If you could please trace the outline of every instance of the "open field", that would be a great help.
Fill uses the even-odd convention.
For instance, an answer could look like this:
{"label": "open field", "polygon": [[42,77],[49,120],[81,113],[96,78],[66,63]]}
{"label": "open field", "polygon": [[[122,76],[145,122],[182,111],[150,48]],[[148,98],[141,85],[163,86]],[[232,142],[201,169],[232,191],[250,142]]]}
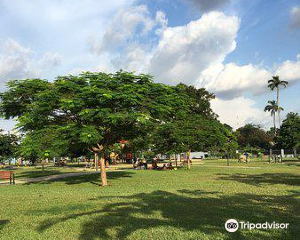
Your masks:
{"label": "open field", "polygon": [[[127,170],[108,173],[110,187],[100,188],[100,177],[96,174],[85,176],[63,179],[56,181],[22,185],[0,186],[0,239],[110,239],[285,239],[296,239],[299,234],[299,216],[300,194],[299,165],[291,164],[270,164],[263,162],[253,162],[246,164],[231,162],[231,167],[226,167],[226,160],[206,160],[201,164],[192,166],[192,170],[181,169],[177,171],[161,171]],[[289,223],[289,228],[285,230],[239,230],[234,233],[228,233],[224,227],[225,222],[231,218],[257,223],[271,222]]]}

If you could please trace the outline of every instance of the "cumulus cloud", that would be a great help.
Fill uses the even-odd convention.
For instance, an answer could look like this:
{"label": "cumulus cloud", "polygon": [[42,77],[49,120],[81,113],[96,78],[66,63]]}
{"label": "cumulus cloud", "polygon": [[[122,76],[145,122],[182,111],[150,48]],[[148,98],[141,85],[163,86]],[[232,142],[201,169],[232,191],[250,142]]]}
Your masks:
{"label": "cumulus cloud", "polygon": [[211,104],[213,111],[217,113],[221,122],[226,123],[233,127],[235,129],[239,128],[247,123],[251,123],[263,125],[271,125],[271,119],[269,115],[260,109],[255,106],[255,101],[248,98],[243,97],[239,97],[230,100],[226,100],[215,98],[217,99],[212,100]]}
{"label": "cumulus cloud", "polygon": [[234,63],[229,63],[225,65],[221,64],[216,66],[212,66],[204,71],[202,73],[199,79],[199,85],[203,85],[209,90],[217,94],[218,97],[227,99],[231,99],[240,96],[244,95],[245,93],[258,94],[263,92],[266,90],[261,86],[265,85],[267,80],[271,78],[272,74],[268,71],[262,67],[250,64],[246,65],[240,66]]}
{"label": "cumulus cloud", "polygon": [[[113,70],[123,69],[131,71],[151,73],[157,81],[172,84],[182,82],[200,87],[205,87],[216,94],[221,99],[233,99],[245,95],[257,95],[269,90],[265,87],[266,81],[274,75],[278,75],[282,78],[292,82],[299,80],[299,70],[300,60],[284,62],[274,69],[270,70],[260,65],[254,65],[250,63],[245,65],[239,65],[233,62],[224,64],[225,57],[236,48],[236,38],[239,27],[240,21],[236,16],[230,16],[220,12],[211,12],[203,14],[202,17],[183,26],[169,27],[167,19],[163,12],[157,12],[155,17],[151,16],[146,6],[142,5],[120,10],[109,24],[101,40],[95,42],[98,50],[93,52],[101,53],[98,57],[107,56],[103,69],[108,69],[109,64]],[[129,25],[127,29],[123,24]]]}
{"label": "cumulus cloud", "polygon": [[224,6],[230,2],[230,0],[183,0],[191,4],[200,10],[204,12],[210,11],[213,10],[219,9],[219,8]]}
{"label": "cumulus cloud", "polygon": [[152,57],[151,48],[152,47],[147,44],[136,43],[132,43],[125,46],[127,47],[123,49],[122,53],[116,55],[111,61],[116,70],[121,69],[130,70],[134,71],[138,73],[142,72],[146,72],[148,71],[150,62]]}
{"label": "cumulus cloud", "polygon": [[123,8],[117,12],[106,28],[102,36],[99,41],[94,37],[90,39],[90,46],[91,52],[99,56],[99,58],[110,59],[109,65],[106,60],[105,63],[101,63],[98,69],[109,69],[113,71],[121,69],[138,72],[144,71],[148,71],[151,58],[156,45],[155,36],[159,39],[167,27],[168,21],[164,12],[157,11],[155,16],[151,16],[147,6],[143,5],[135,6]]}
{"label": "cumulus cloud", "polygon": [[292,9],[290,15],[291,13],[291,23],[292,27],[299,28],[300,28],[300,7],[298,6],[293,8]]}
{"label": "cumulus cloud", "polygon": [[45,53],[42,57],[40,61],[42,65],[47,66],[51,67],[49,68],[55,67],[60,65],[62,60],[61,57],[62,56],[58,53],[49,52]]}
{"label": "cumulus cloud", "polygon": [[164,13],[160,11],[157,12],[155,18],[151,16],[146,6],[142,5],[120,10],[108,25],[100,41],[95,40],[91,41],[91,45],[92,52],[99,55],[108,54],[111,56],[111,63],[115,69],[122,69],[132,71],[145,71],[153,75],[157,81],[172,84],[176,84],[182,82],[193,85],[203,70],[214,64],[221,64],[228,53],[232,52],[236,46],[235,40],[239,26],[240,20],[235,16],[229,16],[220,12],[211,12],[203,14],[201,18],[195,21],[191,21],[187,25],[175,27],[168,27],[168,21]]}
{"label": "cumulus cloud", "polygon": [[239,27],[239,19],[234,16],[228,16],[220,12],[212,12],[205,14],[197,21],[192,21],[185,26],[173,27],[169,27],[165,29],[153,54],[148,71],[155,76],[155,78],[161,81],[173,84],[183,82],[191,84],[195,82],[200,73],[210,65],[214,63],[222,62],[228,53],[234,50],[236,46],[235,38]]}
{"label": "cumulus cloud", "polygon": [[167,24],[164,13],[158,12],[155,19],[152,18],[148,9],[144,4],[139,6],[135,6],[118,11],[111,22],[109,23],[101,40],[102,41],[98,41],[93,38],[90,43],[91,51],[94,53],[101,54],[108,51],[112,51],[120,48],[121,47],[125,47],[128,42],[132,42],[135,39],[141,38],[149,33],[153,28],[156,24],[160,24],[164,26]]}
{"label": "cumulus cloud", "polygon": [[30,76],[35,77],[37,76],[37,71],[32,67],[32,63],[29,57],[34,53],[31,49],[23,47],[16,41],[12,39],[8,39],[3,45],[0,54],[0,88],[4,86],[6,80],[14,78],[22,78]]}
{"label": "cumulus cloud", "polygon": [[277,69],[275,75],[281,76],[279,77],[286,80],[287,80],[291,82],[298,81],[300,81],[300,56],[298,53],[297,57],[297,61],[292,61],[288,60],[282,63]]}
{"label": "cumulus cloud", "polygon": [[0,52],[0,91],[4,88],[6,81],[11,79],[28,78],[32,78],[41,76],[42,70],[45,71],[60,64],[60,58],[59,54],[50,52],[43,55],[39,59],[36,53],[32,49],[22,46],[20,43],[13,39],[7,39],[2,45]]}
{"label": "cumulus cloud", "polygon": [[297,54],[297,61],[292,61],[288,60],[277,66],[277,68],[272,71],[268,70],[262,66],[249,64],[240,66],[234,63],[212,65],[203,71],[200,76],[197,83],[198,86],[203,86],[209,90],[213,92],[220,98],[226,99],[230,99],[248,94],[249,95],[255,95],[263,93],[268,91],[268,88],[266,88],[266,82],[274,75],[278,75],[282,79],[289,81],[291,83],[293,83],[300,80],[300,59]]}

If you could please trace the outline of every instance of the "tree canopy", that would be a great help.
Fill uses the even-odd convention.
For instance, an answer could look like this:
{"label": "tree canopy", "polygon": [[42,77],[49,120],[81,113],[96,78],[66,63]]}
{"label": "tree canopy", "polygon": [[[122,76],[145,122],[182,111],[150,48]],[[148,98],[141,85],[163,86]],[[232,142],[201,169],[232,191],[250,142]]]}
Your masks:
{"label": "tree canopy", "polygon": [[296,148],[300,151],[300,116],[296,113],[290,112],[289,114],[288,112],[286,119],[284,119],[282,124],[281,127],[280,133],[276,140],[277,144],[279,148],[292,149]]}
{"label": "tree canopy", "polygon": [[237,129],[237,140],[240,147],[244,148],[249,146],[254,148],[269,149],[270,143],[273,140],[271,136],[259,126],[258,125],[250,124],[246,124],[246,125],[242,127]]}
{"label": "tree canopy", "polygon": [[[202,150],[214,146],[223,146],[231,132],[219,122],[210,107],[210,101],[215,96],[202,88],[198,89],[194,87],[181,84],[173,86],[153,82],[152,77],[144,74],[137,75],[130,72],[119,71],[114,74],[85,72],[77,76],[70,75],[58,77],[52,82],[40,79],[15,80],[8,83],[8,90],[0,95],[1,99],[0,114],[6,118],[17,118],[19,130],[27,134],[22,144],[22,148],[37,156],[41,154],[29,151],[30,145],[25,142],[34,143],[38,149],[51,149],[58,154],[70,153],[75,156],[85,154],[89,149],[102,156],[121,140],[126,140],[142,148],[148,148],[151,144],[162,151],[180,151],[186,149]],[[153,138],[161,134],[164,139],[160,137]]]}
{"label": "tree canopy", "polygon": [[12,157],[15,155],[16,149],[18,145],[18,137],[14,134],[8,133],[4,133],[4,132],[1,128],[0,131],[0,161],[2,161],[6,159],[7,158]]}

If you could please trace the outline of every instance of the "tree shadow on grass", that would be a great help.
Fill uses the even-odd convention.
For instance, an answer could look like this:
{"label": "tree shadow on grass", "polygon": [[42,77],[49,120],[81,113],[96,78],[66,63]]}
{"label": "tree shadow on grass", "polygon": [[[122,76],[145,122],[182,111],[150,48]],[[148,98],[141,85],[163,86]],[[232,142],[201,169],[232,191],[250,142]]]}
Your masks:
{"label": "tree shadow on grass", "polygon": [[0,220],[0,232],[4,227],[5,225],[9,223],[9,220]]}
{"label": "tree shadow on grass", "polygon": [[27,171],[17,172],[15,175],[16,178],[34,178],[48,176],[59,174],[65,173],[57,170],[50,170],[46,169],[43,173],[42,169],[39,171]]}
{"label": "tree shadow on grass", "polygon": [[[87,221],[83,223],[79,239],[83,240],[106,239],[124,239],[128,238],[137,231],[144,230],[153,232],[171,227],[178,229],[181,233],[191,237],[193,233],[196,238],[201,234],[212,239],[218,234],[222,234],[224,239],[295,239],[299,231],[297,227],[299,219],[296,207],[299,203],[298,195],[297,191],[286,196],[260,195],[246,194],[224,195],[217,197],[207,197],[203,191],[194,193],[192,191],[182,189],[179,194],[165,191],[156,191],[149,193],[144,193],[128,196],[115,196],[118,198],[98,209],[93,211],[84,211],[79,213],[66,215],[60,218],[55,217],[45,221],[39,226],[38,231],[41,232],[53,227],[57,224],[73,219],[84,217]],[[290,227],[286,230],[280,229],[276,231],[266,230],[249,231],[245,230],[239,230],[234,233],[230,233],[226,232],[224,225],[227,220],[232,218],[241,221],[260,223],[269,222],[290,223]],[[111,229],[115,230],[115,235],[111,236]],[[102,197],[94,200],[101,201]],[[148,238],[152,236],[149,232]]]}
{"label": "tree shadow on grass", "polygon": [[239,174],[229,174],[231,175],[225,174],[217,174],[221,176],[217,179],[222,180],[235,181],[247,184],[256,186],[260,186],[264,184],[283,184],[293,186],[300,186],[300,176],[295,174],[279,173],[273,173],[253,174],[243,174],[237,173]]}
{"label": "tree shadow on grass", "polygon": [[[51,184],[57,182],[62,182],[69,185],[79,184],[86,183],[90,183],[96,185],[101,186],[101,183],[100,172],[96,172],[94,173],[85,175],[77,176],[71,176],[63,178],[58,179],[54,179],[47,181],[37,182],[27,183],[28,185],[33,184]],[[107,177],[108,181],[115,179],[122,178],[126,178],[133,177],[130,175],[135,174],[132,172],[124,171],[121,171],[117,172],[107,172]]]}

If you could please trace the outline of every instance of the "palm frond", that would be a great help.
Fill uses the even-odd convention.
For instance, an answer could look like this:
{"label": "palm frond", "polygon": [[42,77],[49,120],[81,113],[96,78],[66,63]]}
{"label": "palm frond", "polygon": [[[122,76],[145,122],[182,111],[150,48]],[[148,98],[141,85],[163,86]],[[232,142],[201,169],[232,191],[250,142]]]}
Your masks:
{"label": "palm frond", "polygon": [[274,90],[275,86],[274,84],[269,84],[268,87],[269,88],[272,90]]}
{"label": "palm frond", "polygon": [[288,81],[281,81],[280,84],[282,86],[287,87],[288,83]]}

